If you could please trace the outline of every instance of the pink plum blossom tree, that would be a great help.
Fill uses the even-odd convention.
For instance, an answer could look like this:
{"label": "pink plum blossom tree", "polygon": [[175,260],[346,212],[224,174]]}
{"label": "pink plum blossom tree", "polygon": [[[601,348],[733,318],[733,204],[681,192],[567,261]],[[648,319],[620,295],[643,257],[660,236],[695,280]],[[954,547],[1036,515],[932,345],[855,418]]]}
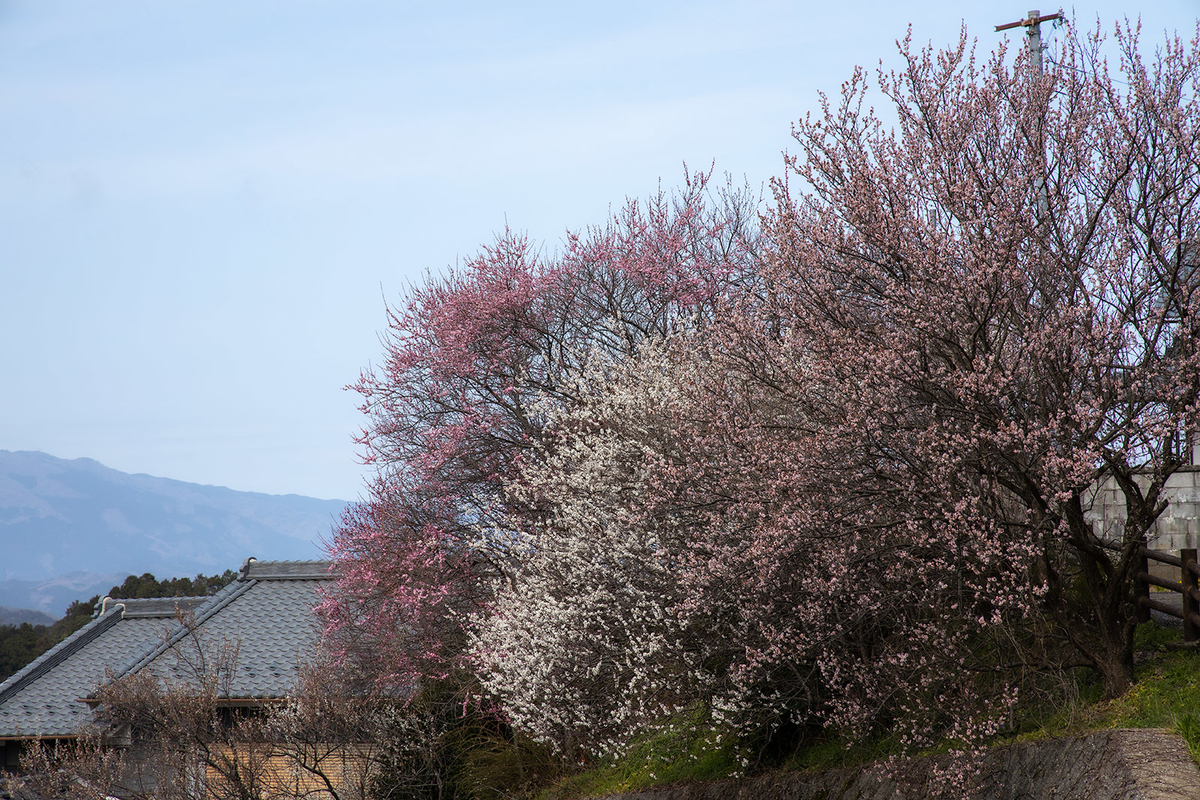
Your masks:
{"label": "pink plum blossom tree", "polygon": [[[1179,441],[1197,429],[1198,319],[1200,300],[1194,253],[1200,226],[1200,48],[1173,38],[1146,64],[1134,29],[1118,28],[1119,79],[1110,75],[1099,35],[1067,38],[1044,76],[1033,72],[1022,55],[1011,64],[1003,49],[980,65],[965,42],[945,52],[904,50],[908,68],[879,81],[899,117],[890,131],[863,104],[867,83],[860,72],[845,86],[840,104],[795,127],[800,152],[789,164],[807,188],[799,195],[780,182],[770,231],[774,245],[767,273],[777,311],[813,366],[812,380],[843,391],[845,420],[832,434],[852,444],[851,464],[889,507],[891,520],[849,517],[851,527],[884,528],[943,539],[929,559],[955,566],[960,581],[978,583],[974,605],[958,609],[985,622],[1007,609],[1045,617],[1081,660],[1101,673],[1107,696],[1121,694],[1132,680],[1137,552],[1165,505],[1164,484],[1188,459]],[[1129,515],[1115,539],[1107,542],[1088,520],[1090,493],[1104,479],[1116,481]]]}
{"label": "pink plum blossom tree", "polygon": [[755,201],[745,191],[709,191],[709,175],[689,175],[684,190],[674,197],[662,192],[646,204],[632,201],[604,227],[570,236],[561,255],[543,259],[523,237],[508,233],[463,266],[413,289],[401,309],[390,311],[385,361],[378,369],[365,372],[357,385],[368,420],[360,439],[365,461],[377,468],[367,501],[352,509],[334,533],[331,549],[345,576],[322,604],[330,640],[345,653],[386,653],[389,680],[411,683],[461,664],[462,636],[471,613],[483,611],[496,588],[512,578],[527,547],[525,526],[535,523],[544,510],[508,490],[539,457],[546,413],[578,402],[572,382],[592,353],[628,354],[642,342],[709,317],[721,292],[754,274]]}

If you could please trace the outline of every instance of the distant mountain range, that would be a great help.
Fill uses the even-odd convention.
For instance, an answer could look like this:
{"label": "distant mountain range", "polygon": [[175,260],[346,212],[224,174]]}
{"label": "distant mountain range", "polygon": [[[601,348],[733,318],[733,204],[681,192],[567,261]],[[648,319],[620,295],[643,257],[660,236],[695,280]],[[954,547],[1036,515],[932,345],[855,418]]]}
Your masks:
{"label": "distant mountain range", "polygon": [[128,575],[150,572],[159,578],[212,574],[238,568],[248,555],[264,560],[321,558],[320,540],[328,538],[332,525],[346,505],[345,501],[316,499],[297,495],[266,495],[117,471],[90,459],[62,460],[40,452],[0,452],[0,605],[34,609],[61,616],[71,601],[105,591]]}
{"label": "distant mountain range", "polygon": [[56,621],[54,617],[43,612],[25,608],[12,608],[5,606],[0,606],[0,625],[7,625],[18,626],[24,623],[28,623],[32,625],[49,625]]}

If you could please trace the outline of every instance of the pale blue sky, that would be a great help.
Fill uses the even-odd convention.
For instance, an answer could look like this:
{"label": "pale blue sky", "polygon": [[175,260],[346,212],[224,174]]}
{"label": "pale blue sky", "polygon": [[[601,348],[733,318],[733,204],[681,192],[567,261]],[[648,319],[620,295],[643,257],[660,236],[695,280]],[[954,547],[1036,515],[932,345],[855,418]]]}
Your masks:
{"label": "pale blue sky", "polygon": [[[568,230],[599,223],[626,198],[680,183],[684,167],[715,166],[757,186],[781,173],[791,122],[816,107],[819,89],[834,94],[855,65],[897,64],[894,43],[912,22],[915,41],[952,44],[963,21],[985,51],[1002,37],[992,26],[1022,18],[1028,9],[1008,2],[674,3],[540,3],[86,0],[0,0],[0,450],[37,449],[62,457],[91,457],[118,469],[248,490],[355,499],[363,481],[351,437],[361,423],[353,395],[340,389],[382,353],[376,333],[384,324],[384,297],[395,303],[409,283],[473,253],[506,223],[554,249]],[[1161,0],[1141,9],[1146,41],[1161,39],[1163,29],[1194,33],[1200,0]],[[1137,8],[1108,0],[1074,6],[1080,18],[1110,23]]]}

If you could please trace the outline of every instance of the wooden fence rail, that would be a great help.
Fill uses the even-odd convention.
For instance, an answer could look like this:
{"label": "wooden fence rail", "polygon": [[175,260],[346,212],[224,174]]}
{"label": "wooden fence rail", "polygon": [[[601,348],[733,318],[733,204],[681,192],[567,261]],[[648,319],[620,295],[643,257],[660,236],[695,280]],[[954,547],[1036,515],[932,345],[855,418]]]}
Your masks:
{"label": "wooden fence rail", "polygon": [[[1138,609],[1138,622],[1150,621],[1150,610],[1155,610],[1182,620],[1184,640],[1190,642],[1200,640],[1200,587],[1197,582],[1200,577],[1200,565],[1197,558],[1197,549],[1181,549],[1178,556],[1162,551],[1152,550],[1143,546],[1140,551],[1141,565],[1137,573]],[[1182,595],[1181,608],[1150,599],[1150,585],[1167,589]],[[1166,580],[1150,574],[1149,565],[1150,560],[1178,567],[1180,577],[1179,581]]]}

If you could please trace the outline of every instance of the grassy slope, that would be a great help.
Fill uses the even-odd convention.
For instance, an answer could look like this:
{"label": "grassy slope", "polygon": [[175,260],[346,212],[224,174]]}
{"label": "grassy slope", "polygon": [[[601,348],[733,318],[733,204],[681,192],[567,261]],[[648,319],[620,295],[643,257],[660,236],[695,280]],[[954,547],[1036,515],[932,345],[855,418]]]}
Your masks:
{"label": "grassy slope", "polygon": [[1098,687],[1092,687],[1091,697],[1086,691],[1081,702],[1057,713],[1038,729],[1019,738],[1026,739],[1073,735],[1108,728],[1166,728],[1178,731],[1186,741],[1193,758],[1200,765],[1200,649],[1194,646],[1184,646],[1177,631],[1155,627],[1148,622],[1138,630],[1138,660],[1135,685],[1121,698],[1102,702],[1098,700]]}
{"label": "grassy slope", "polygon": [[[1006,742],[1075,735],[1108,728],[1166,728],[1178,731],[1185,739],[1194,759],[1200,764],[1200,649],[1180,647],[1180,633],[1148,624],[1139,629],[1136,685],[1125,695],[1113,701],[1099,702],[1099,686],[1082,686],[1077,699]],[[569,778],[543,794],[543,800],[584,796],[600,796],[670,784],[718,779],[737,775],[744,768],[735,745],[718,741],[712,734],[683,723],[671,732],[647,738],[622,759]],[[830,740],[810,744],[787,758],[778,768],[785,770],[818,770],[866,763],[896,752],[889,742],[848,746],[843,742]]]}

